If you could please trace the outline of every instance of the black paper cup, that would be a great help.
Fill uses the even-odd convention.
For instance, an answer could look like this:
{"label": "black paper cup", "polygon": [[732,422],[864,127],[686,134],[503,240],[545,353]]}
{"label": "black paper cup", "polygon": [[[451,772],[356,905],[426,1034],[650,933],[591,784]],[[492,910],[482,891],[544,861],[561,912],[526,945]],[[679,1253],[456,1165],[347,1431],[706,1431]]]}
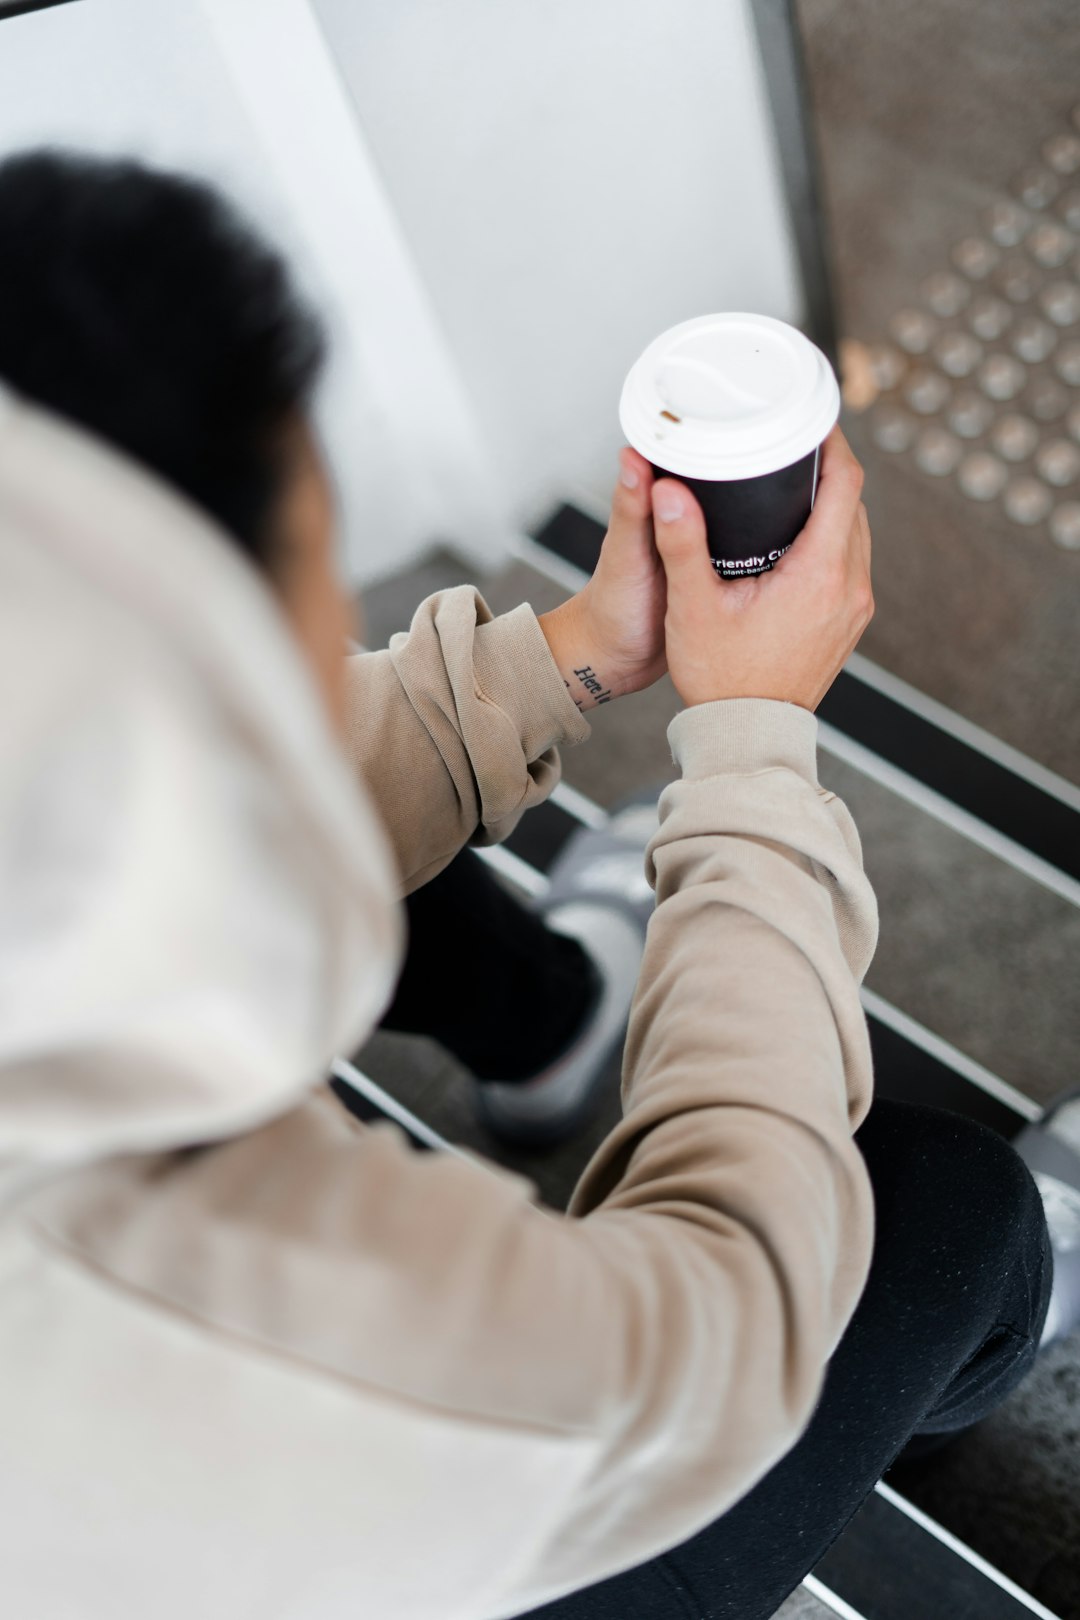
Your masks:
{"label": "black paper cup", "polygon": [[819,454],[816,450],[798,462],[774,472],[747,479],[707,480],[681,476],[653,463],[657,477],[675,476],[693,492],[705,515],[709,550],[717,573],[725,580],[768,572],[786,552],[807,522],[816,491]]}
{"label": "black paper cup", "polygon": [[620,423],[630,444],[649,461],[658,477],[675,477],[693,492],[705,514],[710,555],[720,578],[737,578],[761,574],[773,568],[806,525],[816,493],[821,443],[838,419],[840,400],[838,384],[826,357],[796,329],[765,315],[730,313],[697,318],[670,329],[650,344],[628,374],[620,405]]}

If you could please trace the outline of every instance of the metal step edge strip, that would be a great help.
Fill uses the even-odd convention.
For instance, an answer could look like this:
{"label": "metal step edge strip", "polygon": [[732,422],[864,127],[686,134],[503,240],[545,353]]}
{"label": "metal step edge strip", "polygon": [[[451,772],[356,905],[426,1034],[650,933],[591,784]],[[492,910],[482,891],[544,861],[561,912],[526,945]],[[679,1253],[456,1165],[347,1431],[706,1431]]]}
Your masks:
{"label": "metal step edge strip", "polygon": [[859,993],[864,1009],[868,1014],[957,1074],[961,1079],[987,1093],[1026,1122],[1036,1122],[1044,1116],[1043,1107],[981,1064],[864,985]]}
{"label": "metal step edge strip", "polygon": [[857,652],[850,654],[845,670],[884,696],[915,713],[939,730],[947,733],[965,745],[1074,811],[1080,814],[1080,788],[1066,779],[880,666],[864,655]]}
{"label": "metal step edge strip", "polygon": [[1009,1595],[1012,1599],[1042,1620],[1061,1620],[1058,1616],[1012,1581],[966,1544],[883,1481],[879,1481],[875,1488],[876,1493],[963,1559]]}
{"label": "metal step edge strip", "polygon": [[963,808],[874,751],[818,718],[818,739],[820,748],[909,803],[1075,907],[1080,908],[1080,882],[971,812]]}
{"label": "metal step edge strip", "polygon": [[503,845],[476,848],[475,852],[496,872],[531,898],[538,898],[547,892],[549,881],[545,875],[518,855]]}
{"label": "metal step edge strip", "polygon": [[866,1620],[865,1616],[828,1587],[820,1578],[812,1574],[807,1574],[801,1584],[812,1596],[842,1620]]}
{"label": "metal step edge strip", "polygon": [[381,1113],[398,1124],[427,1149],[444,1151],[471,1162],[480,1162],[451,1143],[429,1127],[410,1110],[349,1061],[340,1057],[333,1060],[329,1070],[333,1078],[364,1098]]}
{"label": "metal step edge strip", "polygon": [[548,801],[561,807],[587,827],[596,828],[604,826],[608,819],[608,812],[584,794],[564,781],[560,781],[548,796]]}
{"label": "metal step edge strip", "polygon": [[512,536],[507,547],[510,554],[575,594],[589,581],[589,574],[527,534],[519,533]]}

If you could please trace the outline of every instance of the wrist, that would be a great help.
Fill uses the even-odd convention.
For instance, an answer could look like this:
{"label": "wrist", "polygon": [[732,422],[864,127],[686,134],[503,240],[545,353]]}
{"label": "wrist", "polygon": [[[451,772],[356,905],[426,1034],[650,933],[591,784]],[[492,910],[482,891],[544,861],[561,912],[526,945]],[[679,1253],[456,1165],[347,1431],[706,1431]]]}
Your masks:
{"label": "wrist", "polygon": [[681,710],[667,729],[672,755],[684,780],[734,774],[748,775],[779,768],[792,769],[816,786],[818,722],[811,712],[786,700],[745,697],[716,699]]}
{"label": "wrist", "polygon": [[557,608],[538,616],[538,622],[569,694],[581,713],[622,695],[627,688],[596,634],[583,598],[583,591]]}

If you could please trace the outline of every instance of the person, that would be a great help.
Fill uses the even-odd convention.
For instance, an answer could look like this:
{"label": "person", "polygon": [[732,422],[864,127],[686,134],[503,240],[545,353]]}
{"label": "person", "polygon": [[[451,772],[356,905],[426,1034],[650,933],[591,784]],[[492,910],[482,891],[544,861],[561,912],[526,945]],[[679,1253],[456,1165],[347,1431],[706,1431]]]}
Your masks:
{"label": "person", "polygon": [[[770,1615],[913,1436],[952,1432],[988,1411],[1030,1366],[1047,1308],[1052,1270],[1040,1200],[1025,1166],[999,1138],[948,1114],[871,1102],[872,1068],[858,988],[876,944],[877,915],[851,816],[816,780],[814,710],[871,617],[870,540],[858,465],[838,430],[827,441],[812,519],[773,575],[720,587],[708,563],[700,508],[627,449],[594,579],[552,615],[523,606],[496,618],[469,586],[430,597],[386,651],[341,658],[348,608],[332,559],[332,491],[308,421],[321,344],[279,261],[206,186],[133,163],[36,152],[0,165],[0,864],[5,892],[0,945],[0,1548],[9,1607],[33,1615],[422,1620]],[[467,844],[499,840],[557,781],[557,746],[585,744],[592,724],[573,672],[590,664],[617,698],[669,670],[684,705],[668,732],[680,777],[664,791],[645,864],[656,895],[625,1044],[621,1120],[585,1166],[565,1214],[542,1206],[529,1179],[466,1154],[414,1153],[395,1124],[357,1126],[322,1084],[332,1054],[353,1049],[388,1004],[403,951],[400,897],[444,871]]]}

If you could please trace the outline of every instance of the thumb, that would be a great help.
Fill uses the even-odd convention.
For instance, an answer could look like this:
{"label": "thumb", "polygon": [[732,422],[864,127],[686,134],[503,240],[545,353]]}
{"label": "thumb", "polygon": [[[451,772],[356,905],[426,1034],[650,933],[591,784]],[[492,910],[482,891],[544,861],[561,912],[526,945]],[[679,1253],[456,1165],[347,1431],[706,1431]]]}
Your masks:
{"label": "thumb", "polygon": [[673,479],[665,478],[655,482],[651,491],[656,545],[664,567],[670,591],[697,591],[710,589],[717,576],[708,551],[705,519],[699,503],[685,486]]}

